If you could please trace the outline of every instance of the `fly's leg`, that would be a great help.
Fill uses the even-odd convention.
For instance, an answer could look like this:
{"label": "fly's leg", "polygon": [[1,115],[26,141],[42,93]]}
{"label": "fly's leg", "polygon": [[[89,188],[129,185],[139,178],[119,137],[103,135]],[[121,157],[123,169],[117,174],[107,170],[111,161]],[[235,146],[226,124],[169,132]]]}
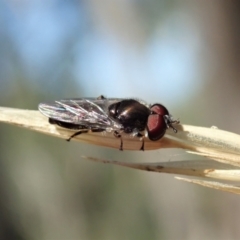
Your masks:
{"label": "fly's leg", "polygon": [[73,138],[83,133],[87,133],[90,131],[88,130],[84,130],[76,132],[70,136],[67,140],[68,142]]}
{"label": "fly's leg", "polygon": [[89,131],[92,132],[100,132],[104,131],[104,129],[94,128],[90,128],[85,130],[79,131],[70,136],[67,140],[68,141],[69,141],[73,138],[83,133],[88,133]]}
{"label": "fly's leg", "polygon": [[142,145],[140,149],[142,151],[144,151],[145,144],[144,137],[144,135],[141,139]]}
{"label": "fly's leg", "polygon": [[142,143],[142,145],[140,149],[142,151],[144,151],[144,147],[145,143],[144,139],[144,135],[138,132],[136,136],[139,137]]}
{"label": "fly's leg", "polygon": [[49,119],[49,123],[51,124],[55,124],[61,127],[74,130],[81,130],[79,131],[78,131],[73,134],[67,139],[65,140],[69,141],[73,138],[83,133],[87,133],[89,130],[86,126],[77,124],[69,123],[60,121],[50,118]]}
{"label": "fly's leg", "polygon": [[132,136],[134,137],[138,137],[140,140],[142,144],[140,149],[138,150],[144,151],[144,147],[145,143],[144,138],[146,137],[137,129],[133,129],[132,132]]}
{"label": "fly's leg", "polygon": [[123,151],[123,142],[121,134],[117,131],[114,131],[114,135],[116,138],[120,138],[120,146],[119,150],[122,151]]}
{"label": "fly's leg", "polygon": [[172,116],[170,115],[165,115],[164,116],[163,115],[165,122],[167,126],[167,128],[172,128],[175,134],[176,132],[177,134],[177,129],[171,124],[178,124],[181,122],[178,120],[174,120]]}

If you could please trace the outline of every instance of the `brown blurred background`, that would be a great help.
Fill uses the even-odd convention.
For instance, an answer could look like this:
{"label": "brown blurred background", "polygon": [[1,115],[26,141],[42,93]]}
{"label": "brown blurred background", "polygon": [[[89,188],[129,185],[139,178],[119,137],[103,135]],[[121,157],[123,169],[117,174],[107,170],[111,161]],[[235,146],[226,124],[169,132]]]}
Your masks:
{"label": "brown blurred background", "polygon": [[[69,0],[0,0],[0,106],[30,109],[37,109],[38,103],[57,99],[77,97],[96,97],[102,94],[108,97],[136,97],[152,103],[159,102],[167,106],[172,114],[184,124],[197,125],[207,127],[216,126],[222,129],[240,133],[238,105],[240,101],[240,86],[239,77],[240,57],[239,53],[240,43],[240,4],[236,1],[197,1],[151,0],[147,1]],[[240,239],[239,216],[240,206],[239,196],[177,181],[171,175],[151,173],[95,163],[80,159],[84,155],[115,160],[157,162],[188,158],[187,154],[175,150],[169,151],[138,152],[118,151],[74,142],[68,143],[62,140],[6,125],[0,123],[0,239],[16,240],[27,240],[44,239],[48,240],[103,239],[115,240],[140,239]]]}

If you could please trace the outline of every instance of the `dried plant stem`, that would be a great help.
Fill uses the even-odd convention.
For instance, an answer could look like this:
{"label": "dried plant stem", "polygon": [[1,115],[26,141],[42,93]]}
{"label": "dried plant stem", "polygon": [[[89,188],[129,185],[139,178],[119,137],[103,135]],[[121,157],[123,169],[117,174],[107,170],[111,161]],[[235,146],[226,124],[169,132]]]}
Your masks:
{"label": "dried plant stem", "polygon": [[[187,150],[190,153],[197,154],[212,159],[211,166],[209,166],[210,160],[194,161],[164,162],[166,163],[136,163],[116,162],[88,157],[84,158],[104,163],[109,163],[142,170],[168,173],[199,177],[220,179],[223,180],[240,181],[240,136],[236,134],[214,128],[208,128],[183,125],[176,125],[178,131],[177,135],[168,129],[164,137],[158,141],[151,141],[147,138],[144,139],[145,144],[144,146],[145,150],[152,150],[164,148],[179,148]],[[76,131],[49,124],[48,119],[38,111],[17,109],[0,107],[0,122],[2,122],[36,131],[56,137],[67,139]],[[90,132],[87,134],[81,134],[73,138],[73,140],[112,148],[119,149],[120,145],[120,139],[115,137],[112,133],[96,133]],[[193,179],[180,179],[183,180],[209,187],[221,190],[225,190],[239,194],[240,190],[238,186],[224,184],[217,182],[211,182]],[[140,139],[136,137],[132,137],[128,134],[122,134],[124,150],[140,150],[142,143]]]}

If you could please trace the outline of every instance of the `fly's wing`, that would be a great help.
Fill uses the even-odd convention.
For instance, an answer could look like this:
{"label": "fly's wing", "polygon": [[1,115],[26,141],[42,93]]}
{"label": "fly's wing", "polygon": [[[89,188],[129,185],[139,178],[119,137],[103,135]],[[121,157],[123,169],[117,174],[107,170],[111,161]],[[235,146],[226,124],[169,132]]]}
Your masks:
{"label": "fly's wing", "polygon": [[46,116],[52,119],[59,121],[78,125],[82,125],[95,128],[101,128],[112,131],[113,130],[118,130],[122,128],[122,125],[118,123],[109,117],[108,112],[108,106],[122,100],[120,99],[103,99],[88,98],[84,99],[69,99],[57,101],[53,103],[40,103],[38,108],[41,113]]}

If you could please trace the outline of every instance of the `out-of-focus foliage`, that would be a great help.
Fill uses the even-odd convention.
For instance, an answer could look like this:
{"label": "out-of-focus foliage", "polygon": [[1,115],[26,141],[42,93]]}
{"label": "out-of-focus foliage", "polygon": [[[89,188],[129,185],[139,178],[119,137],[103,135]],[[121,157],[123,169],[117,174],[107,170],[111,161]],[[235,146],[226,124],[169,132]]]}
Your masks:
{"label": "out-of-focus foliage", "polygon": [[[239,97],[239,38],[238,34],[239,18],[239,3],[235,1],[123,1],[91,0],[87,1],[37,0],[1,0],[0,5],[0,106],[36,109],[39,102],[63,98],[105,95],[111,97],[138,97],[150,102],[161,102],[169,108],[171,113],[183,123],[210,127],[214,125],[222,129],[239,133],[239,112],[238,107]],[[139,152],[123,152],[67,142],[35,133],[1,124],[0,129],[0,152],[1,186],[0,216],[1,222],[0,239],[130,239],[239,239],[238,214],[239,200],[237,196],[198,187],[175,181],[171,176],[137,171],[89,162],[81,159],[81,155],[128,161],[150,161],[161,158],[166,161],[187,158],[186,154],[173,151]]]}

